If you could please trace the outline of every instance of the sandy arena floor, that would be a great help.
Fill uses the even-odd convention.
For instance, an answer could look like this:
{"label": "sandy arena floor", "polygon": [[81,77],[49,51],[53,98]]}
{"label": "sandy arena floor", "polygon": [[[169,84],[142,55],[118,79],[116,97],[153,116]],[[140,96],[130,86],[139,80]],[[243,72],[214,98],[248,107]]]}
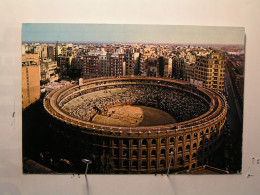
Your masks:
{"label": "sandy arena floor", "polygon": [[113,107],[108,109],[107,113],[96,114],[92,120],[92,122],[99,124],[109,125],[114,126],[153,126],[169,124],[174,123],[176,122],[174,118],[169,114],[159,109],[154,108],[145,106],[135,105],[122,105],[124,106],[119,106]]}

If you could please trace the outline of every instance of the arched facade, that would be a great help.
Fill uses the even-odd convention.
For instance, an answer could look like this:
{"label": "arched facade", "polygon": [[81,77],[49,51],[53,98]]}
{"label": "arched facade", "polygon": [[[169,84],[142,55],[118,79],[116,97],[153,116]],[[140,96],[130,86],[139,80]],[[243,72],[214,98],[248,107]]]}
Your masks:
{"label": "arched facade", "polygon": [[[177,170],[185,168],[189,169],[200,166],[207,161],[208,156],[216,150],[221,142],[221,135],[227,112],[227,104],[225,99],[222,95],[210,90],[198,87],[192,86],[187,83],[180,81],[162,78],[138,77],[121,77],[119,78],[100,78],[87,80],[80,86],[75,84],[49,93],[44,100],[44,106],[51,118],[51,123],[54,133],[66,144],[77,142],[78,149],[82,151],[90,150],[99,152],[103,154],[109,154],[114,161],[117,173],[153,173],[167,170],[171,159],[170,170]],[[140,85],[162,87],[168,87],[168,90],[179,91],[196,98],[208,106],[207,111],[201,115],[191,119],[171,124],[158,126],[134,127],[124,127],[110,126],[97,124],[72,116],[62,109],[62,105],[66,102],[70,101],[74,98],[87,93],[91,90],[100,90],[115,87],[134,85]]]}

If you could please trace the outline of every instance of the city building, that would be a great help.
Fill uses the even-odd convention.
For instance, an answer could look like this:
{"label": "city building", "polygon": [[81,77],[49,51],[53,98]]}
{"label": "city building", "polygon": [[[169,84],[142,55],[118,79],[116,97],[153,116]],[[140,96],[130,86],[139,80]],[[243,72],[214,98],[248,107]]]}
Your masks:
{"label": "city building", "polygon": [[38,46],[34,47],[33,52],[34,54],[38,54],[39,58],[43,57],[42,56],[42,46],[40,45],[36,45]]}
{"label": "city building", "polygon": [[61,53],[61,47],[59,43],[57,42],[59,41],[57,41],[55,49],[55,59],[57,62],[58,58],[58,57]]}
{"label": "city building", "polygon": [[165,57],[164,60],[165,61],[164,64],[165,64],[164,69],[164,77],[172,78],[172,58],[170,57]]}
{"label": "city building", "polygon": [[213,90],[223,92],[224,88],[224,79],[226,63],[226,60],[221,51],[212,51],[212,53],[206,56],[198,56],[197,58],[195,67],[194,72],[194,79],[198,81],[202,81],[204,87],[206,87],[210,89],[215,89]]}
{"label": "city building", "polygon": [[72,60],[73,57],[71,56],[60,56],[62,55],[58,56],[57,63],[60,76],[62,76],[65,72],[66,74],[66,71],[70,69]]}
{"label": "city building", "polygon": [[147,76],[151,76],[155,77],[158,76],[158,66],[157,68],[158,59],[156,58],[148,58],[147,61],[147,67],[146,65],[147,72]]}
{"label": "city building", "polygon": [[126,51],[125,58],[126,74],[127,75],[135,75],[139,73],[139,54],[138,52],[134,52],[133,49],[129,49]]}
{"label": "city building", "polygon": [[172,77],[178,79],[183,79],[185,74],[185,71],[184,58],[174,58],[173,61],[172,73]]}
{"label": "city building", "polygon": [[47,58],[48,56],[48,47],[45,43],[44,45],[43,43],[41,53],[41,58]]}
{"label": "city building", "polygon": [[72,68],[75,69],[82,71],[82,69],[84,62],[84,57],[81,53],[81,55],[79,55],[75,57],[72,58],[71,65]]}
{"label": "city building", "polygon": [[194,71],[195,63],[185,62],[184,66],[185,66],[184,80],[188,81],[189,83],[191,78],[192,80],[194,76]]}
{"label": "city building", "polygon": [[52,59],[43,59],[41,62],[40,66],[41,78],[39,79],[43,80],[47,80],[47,79],[51,82],[59,79],[58,73],[57,62],[55,61],[50,60]]}
{"label": "city building", "polygon": [[39,62],[39,58],[38,54],[26,54],[22,56],[22,109],[24,109],[34,102],[40,98],[40,73]]}
{"label": "city building", "polygon": [[124,60],[125,54],[121,53],[113,53],[110,57],[110,76],[124,76],[126,73],[126,69]]}
{"label": "city building", "polygon": [[100,75],[100,71],[99,58],[97,55],[86,55],[88,56],[84,56],[83,59],[82,69],[82,73],[81,75],[85,78],[89,78],[96,77]]}
{"label": "city building", "polygon": [[47,57],[51,59],[53,62],[55,59],[55,54],[54,47],[52,46],[48,46],[47,49]]}
{"label": "city building", "polygon": [[138,69],[138,74],[135,75],[138,75],[147,76],[147,56],[142,54],[141,52],[139,56]]}
{"label": "city building", "polygon": [[164,77],[164,71],[165,63],[163,55],[162,57],[161,55],[158,59],[158,71],[159,77]]}
{"label": "city building", "polygon": [[[85,45],[61,44],[57,42],[55,47],[50,44],[41,44],[37,43],[33,44],[24,44],[22,48],[23,52],[30,52],[37,53],[41,59],[49,58],[57,61],[59,76],[66,76],[71,69],[76,69],[81,72],[81,76],[88,78],[103,76],[114,76],[137,75],[172,78],[184,80],[202,86],[222,92],[224,88],[224,76],[226,60],[221,51],[215,50],[209,47],[178,46],[143,44],[123,44],[97,45],[93,44]],[[242,65],[236,68],[239,71],[243,69]]]}
{"label": "city building", "polygon": [[22,50],[21,48],[22,52],[22,54],[23,56],[26,52],[26,45],[24,44],[22,44]]}
{"label": "city building", "polygon": [[110,62],[109,64],[110,60],[110,55],[99,55],[99,59],[100,69],[101,76],[110,76]]}

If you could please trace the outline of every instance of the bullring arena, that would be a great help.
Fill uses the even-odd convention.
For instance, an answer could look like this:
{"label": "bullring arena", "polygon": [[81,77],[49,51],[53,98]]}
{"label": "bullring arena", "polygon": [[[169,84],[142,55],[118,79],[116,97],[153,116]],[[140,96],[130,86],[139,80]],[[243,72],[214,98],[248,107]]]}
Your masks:
{"label": "bullring arena", "polygon": [[88,79],[79,84],[73,84],[63,88],[51,92],[44,98],[44,106],[46,110],[50,115],[50,126],[57,137],[64,145],[72,147],[83,158],[93,151],[100,154],[109,154],[114,161],[115,167],[117,173],[155,173],[167,171],[168,167],[173,171],[186,169],[188,170],[206,164],[209,156],[218,148],[221,143],[222,131],[225,121],[227,110],[227,104],[225,98],[220,94],[211,90],[194,86],[182,81],[163,78],[143,77],[110,77],[104,78]]}

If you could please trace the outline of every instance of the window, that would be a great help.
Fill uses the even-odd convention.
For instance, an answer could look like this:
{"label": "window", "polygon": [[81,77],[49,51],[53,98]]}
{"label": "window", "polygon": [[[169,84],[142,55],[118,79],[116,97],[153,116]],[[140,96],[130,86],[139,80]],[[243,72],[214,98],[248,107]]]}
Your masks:
{"label": "window", "polygon": [[138,146],[138,142],[135,138],[133,141],[133,146]]}
{"label": "window", "polygon": [[124,158],[128,158],[128,151],[127,150],[123,150],[123,156]]}
{"label": "window", "polygon": [[194,139],[197,139],[197,135],[198,137],[197,133],[194,133]]}
{"label": "window", "polygon": [[138,165],[138,162],[137,161],[133,161],[132,164],[132,168],[137,169]]}
{"label": "window", "polygon": [[142,152],[142,157],[147,157],[147,152],[148,151],[144,150]]}
{"label": "window", "polygon": [[170,145],[174,145],[174,138],[170,138]]}
{"label": "window", "polygon": [[117,140],[114,140],[114,146],[118,146],[119,144],[119,140],[115,139]]}
{"label": "window", "polygon": [[169,155],[172,155],[172,157],[174,153],[174,149],[172,148],[171,148],[169,150]]}
{"label": "window", "polygon": [[128,168],[128,161],[126,160],[123,161],[123,166],[124,168]]}
{"label": "window", "polygon": [[114,153],[113,151],[114,157],[118,157],[119,156],[119,152],[118,149],[114,149]]}
{"label": "window", "polygon": [[165,160],[161,160],[160,163],[160,167],[164,167],[165,165]]}
{"label": "window", "polygon": [[142,161],[142,168],[147,168],[147,162],[146,161]]}
{"label": "window", "polygon": [[189,162],[189,160],[190,156],[188,155],[186,155],[185,160],[185,162]]}
{"label": "window", "polygon": [[164,156],[165,154],[165,149],[162,149],[161,152],[161,156]]}
{"label": "window", "polygon": [[152,150],[151,155],[153,157],[157,156],[156,155],[156,150]]}
{"label": "window", "polygon": [[127,139],[123,139],[123,146],[128,146],[128,140]]}
{"label": "window", "polygon": [[162,139],[161,140],[161,144],[164,145],[166,144],[166,139],[164,138]]}
{"label": "window", "polygon": [[137,151],[133,151],[132,156],[133,158],[137,158],[138,156],[138,152]]}
{"label": "window", "polygon": [[197,143],[194,143],[193,145],[193,149],[196,149],[197,147]]}
{"label": "window", "polygon": [[182,158],[183,157],[179,157],[177,161],[178,164],[181,165],[184,163],[184,162]]}
{"label": "window", "polygon": [[110,144],[110,140],[107,138],[105,138],[104,143],[105,146],[109,146]]}
{"label": "window", "polygon": [[155,168],[156,166],[156,161],[152,160],[154,161],[151,161],[151,168]]}
{"label": "window", "polygon": [[148,145],[147,140],[143,139],[145,140],[142,140],[142,146],[147,146]]}

